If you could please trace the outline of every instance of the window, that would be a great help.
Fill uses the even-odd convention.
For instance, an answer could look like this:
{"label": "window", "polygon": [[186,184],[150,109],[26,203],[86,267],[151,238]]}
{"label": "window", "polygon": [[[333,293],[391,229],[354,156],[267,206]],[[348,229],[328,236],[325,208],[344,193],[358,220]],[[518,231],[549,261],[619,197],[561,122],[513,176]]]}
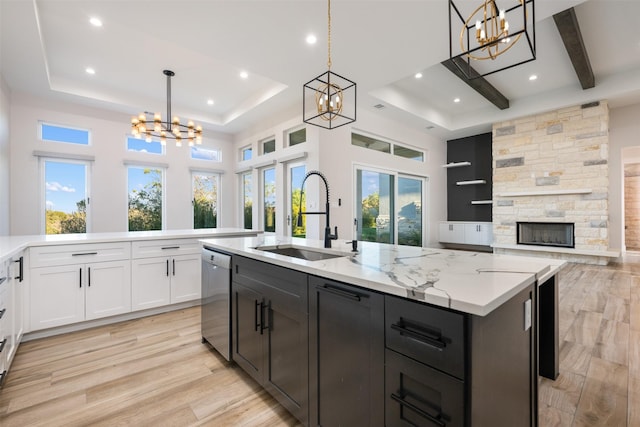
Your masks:
{"label": "window", "polygon": [[142,139],[131,137],[127,137],[127,150],[129,151],[150,153],[153,154],[164,154],[163,145],[159,142],[155,141],[147,142]]}
{"label": "window", "polygon": [[291,237],[306,237],[306,215],[302,215],[302,226],[298,227],[297,223],[298,219],[298,215],[302,205],[302,212],[306,211],[305,195],[301,195],[301,188],[306,172],[306,165],[292,165],[289,167],[290,193],[290,206],[291,212],[289,217],[291,224]]}
{"label": "window", "polygon": [[263,154],[267,154],[273,152],[275,152],[275,141],[274,137],[264,141],[262,141],[262,152]]}
{"label": "window", "polygon": [[222,160],[221,150],[211,149],[193,146],[190,153],[192,159],[209,161],[216,162],[221,162]]}
{"label": "window", "polygon": [[57,234],[86,233],[88,229],[88,206],[90,201],[88,192],[89,170],[89,162],[43,159],[42,163],[44,168],[45,210],[44,216],[45,234]]}
{"label": "window", "polygon": [[210,228],[217,228],[218,202],[218,189],[219,175],[215,174],[194,172],[192,175],[192,194],[193,216],[193,229]]}
{"label": "window", "polygon": [[386,172],[360,169],[356,168],[356,217],[360,226],[358,230],[358,240],[414,246],[422,246],[424,233],[423,226],[424,219],[423,210],[423,202],[425,198],[425,188],[426,178],[409,176],[393,172]]}
{"label": "window", "polygon": [[59,126],[40,122],[40,134],[41,140],[46,141],[59,142],[83,145],[89,145],[89,130]]}
{"label": "window", "polygon": [[264,232],[276,232],[276,185],[275,168],[270,168],[263,171],[263,201],[264,215],[263,219],[264,223]]}
{"label": "window", "polygon": [[423,151],[416,150],[402,145],[381,140],[377,138],[354,133],[352,133],[352,145],[353,145],[384,153],[391,154],[393,148],[393,155],[417,161],[423,162],[425,155]]}
{"label": "window", "polygon": [[252,158],[252,148],[248,146],[249,147],[245,147],[241,148],[240,153],[240,157],[241,161],[251,160]]}
{"label": "window", "polygon": [[291,132],[288,135],[288,145],[290,146],[294,146],[298,144],[306,142],[306,128],[302,128]]}
{"label": "window", "polygon": [[159,230],[163,229],[163,193],[164,169],[150,167],[128,166],[128,231],[135,231]]}
{"label": "window", "polygon": [[242,182],[242,187],[243,209],[243,225],[245,229],[253,229],[253,222],[252,217],[253,213],[252,206],[252,172],[248,172],[241,175]]}

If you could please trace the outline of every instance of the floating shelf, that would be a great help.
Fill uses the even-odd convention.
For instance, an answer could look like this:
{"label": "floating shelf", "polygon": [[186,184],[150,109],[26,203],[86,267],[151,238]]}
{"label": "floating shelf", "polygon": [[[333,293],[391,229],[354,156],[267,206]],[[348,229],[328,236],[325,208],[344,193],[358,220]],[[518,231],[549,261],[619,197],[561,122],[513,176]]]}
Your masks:
{"label": "floating shelf", "polygon": [[456,185],[460,186],[467,185],[473,185],[486,184],[486,180],[470,180],[468,181],[460,181],[456,182]]}
{"label": "floating shelf", "polygon": [[470,166],[471,164],[470,162],[466,161],[464,162],[451,162],[447,164],[442,165],[443,168],[454,168],[459,167]]}
{"label": "floating shelf", "polygon": [[493,203],[493,200],[472,200],[471,203],[473,205],[488,205]]}
{"label": "floating shelf", "polygon": [[592,189],[567,189],[565,190],[558,190],[536,191],[507,192],[497,194],[498,197],[515,197],[538,196],[566,195],[577,194],[588,194],[592,193]]}

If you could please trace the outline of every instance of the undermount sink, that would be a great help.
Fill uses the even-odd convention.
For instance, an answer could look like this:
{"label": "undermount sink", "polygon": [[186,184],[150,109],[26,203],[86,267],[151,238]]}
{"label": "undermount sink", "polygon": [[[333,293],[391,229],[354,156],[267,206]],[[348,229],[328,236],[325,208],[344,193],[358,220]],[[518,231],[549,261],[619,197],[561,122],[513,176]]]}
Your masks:
{"label": "undermount sink", "polygon": [[296,258],[312,261],[324,260],[341,257],[351,256],[351,254],[342,252],[332,251],[329,249],[324,249],[326,250],[290,245],[279,245],[277,246],[267,246],[257,247],[254,249],[263,251]]}

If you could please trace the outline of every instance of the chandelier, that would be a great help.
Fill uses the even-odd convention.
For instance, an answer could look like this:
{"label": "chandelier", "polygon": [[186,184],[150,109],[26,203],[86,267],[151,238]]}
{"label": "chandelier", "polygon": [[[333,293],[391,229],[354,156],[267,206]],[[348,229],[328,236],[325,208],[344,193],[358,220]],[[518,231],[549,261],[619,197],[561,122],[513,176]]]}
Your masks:
{"label": "chandelier", "polygon": [[176,147],[182,147],[182,140],[187,140],[189,146],[202,143],[202,127],[195,125],[193,121],[189,120],[187,124],[182,124],[177,116],[171,116],[171,78],[176,74],[172,71],[168,70],[163,70],[163,74],[167,77],[167,111],[166,120],[162,120],[160,113],[153,114],[145,112],[133,117],[131,121],[131,132],[133,136],[139,139],[144,139],[148,142],[152,142],[153,139],[159,139],[162,145],[166,145],[167,139],[175,140]]}
{"label": "chandelier", "polygon": [[[535,31],[534,0],[485,0],[464,18],[459,8],[455,5],[453,0],[449,0],[450,58],[469,79],[489,75],[504,70],[535,60],[536,56],[535,45]],[[459,34],[452,21],[457,17],[462,25]],[[487,61],[483,64],[478,64],[478,70],[471,69],[471,61]],[[458,47],[454,40],[457,36],[459,40]],[[500,56],[511,50],[510,55]],[[501,9],[497,3],[506,7]],[[518,44],[521,39],[526,41]]]}
{"label": "chandelier", "polygon": [[[314,78],[303,86],[303,122],[328,129],[332,129],[356,121],[356,83],[331,71],[331,1],[328,0],[328,71]],[[345,97],[348,101],[345,106]]]}

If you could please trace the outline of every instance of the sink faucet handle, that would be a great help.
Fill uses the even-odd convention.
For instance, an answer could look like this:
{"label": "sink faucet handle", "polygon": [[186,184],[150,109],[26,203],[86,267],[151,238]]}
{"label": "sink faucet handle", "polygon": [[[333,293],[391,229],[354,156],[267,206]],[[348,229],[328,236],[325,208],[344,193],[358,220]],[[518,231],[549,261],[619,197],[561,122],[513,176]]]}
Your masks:
{"label": "sink faucet handle", "polygon": [[334,229],[335,231],[333,238],[337,240],[338,238],[338,228],[336,225]]}

